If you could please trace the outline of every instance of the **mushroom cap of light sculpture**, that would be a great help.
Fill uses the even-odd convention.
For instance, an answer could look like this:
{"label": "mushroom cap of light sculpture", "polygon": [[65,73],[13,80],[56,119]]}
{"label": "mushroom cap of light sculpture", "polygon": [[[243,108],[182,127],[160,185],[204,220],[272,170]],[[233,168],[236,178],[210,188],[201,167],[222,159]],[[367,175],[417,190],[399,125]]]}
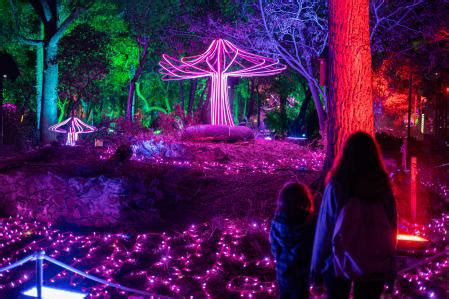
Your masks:
{"label": "mushroom cap of light sculpture", "polygon": [[51,126],[50,125],[49,130],[54,132],[61,133],[73,133],[80,134],[91,133],[97,130],[94,126],[92,126],[88,125],[76,117],[70,117],[62,122]]}

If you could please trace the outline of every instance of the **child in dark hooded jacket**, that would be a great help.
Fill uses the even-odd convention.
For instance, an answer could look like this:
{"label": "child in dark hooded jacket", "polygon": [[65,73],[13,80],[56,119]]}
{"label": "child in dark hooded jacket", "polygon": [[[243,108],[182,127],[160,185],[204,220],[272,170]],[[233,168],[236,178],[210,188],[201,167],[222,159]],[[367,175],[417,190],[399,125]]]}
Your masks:
{"label": "child in dark hooded jacket", "polygon": [[291,182],[284,185],[279,193],[276,213],[271,225],[270,237],[272,253],[276,260],[276,273],[280,296],[281,299],[292,298],[308,298],[309,294],[308,285],[308,281],[315,227],[315,220],[313,214],[313,201],[308,187],[302,184],[294,182]]}

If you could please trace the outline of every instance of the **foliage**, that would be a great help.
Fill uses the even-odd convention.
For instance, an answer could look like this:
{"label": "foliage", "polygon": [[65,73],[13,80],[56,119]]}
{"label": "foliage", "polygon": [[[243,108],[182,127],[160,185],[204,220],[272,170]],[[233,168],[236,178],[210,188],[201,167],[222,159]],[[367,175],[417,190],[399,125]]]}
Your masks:
{"label": "foliage", "polygon": [[[305,96],[304,85],[299,78],[290,72],[288,76],[282,76],[277,78],[263,104],[264,108],[267,112],[265,115],[264,123],[269,129],[275,132],[275,134],[280,136],[285,135],[289,127],[291,127],[297,118],[301,107],[304,102]],[[284,104],[280,102],[284,100]]]}
{"label": "foliage", "polygon": [[[59,95],[61,100],[70,102],[68,106],[70,110],[76,108],[76,104],[81,102],[86,106],[95,103],[99,103],[101,93],[99,88],[97,82],[105,77],[107,72],[107,64],[104,46],[107,40],[107,36],[103,32],[95,31],[95,29],[87,24],[80,24],[61,40],[59,50],[58,60],[61,62],[60,68],[61,72],[60,77]],[[91,108],[87,111],[83,112],[88,115],[91,111]],[[62,114],[66,113],[70,113],[70,111],[62,111]]]}
{"label": "foliage", "polygon": [[[124,115],[129,84],[139,65],[140,51],[137,36],[148,36],[150,41],[149,50],[142,73],[136,85],[135,110],[136,119],[147,127],[168,127],[169,118],[178,126],[197,122],[207,109],[202,109],[207,97],[206,79],[200,79],[194,91],[193,106],[194,115],[189,115],[187,103],[190,95],[190,81],[184,82],[185,113],[172,112],[181,102],[179,82],[164,82],[160,80],[158,63],[163,52],[176,56],[193,55],[203,52],[212,39],[222,37],[230,40],[242,48],[262,55],[280,58],[300,75],[289,79],[290,73],[282,74],[280,82],[273,77],[255,79],[258,95],[251,92],[248,79],[239,79],[233,86],[233,111],[236,122],[244,120],[248,115],[250,100],[271,98],[278,102],[267,114],[266,123],[274,130],[284,130],[297,120],[306,93],[315,88],[318,101],[324,105],[326,98],[317,81],[317,58],[326,56],[327,38],[327,1],[241,0],[209,0],[187,1],[172,0],[140,1],[60,0],[60,17],[63,21],[75,7],[80,5],[88,8],[67,30],[60,43],[59,56],[59,105],[67,114],[73,104],[73,94],[80,100],[78,110],[96,124],[106,118],[115,119]],[[413,65],[415,89],[430,94],[434,92],[437,80],[444,81],[442,77],[435,78],[435,73],[443,74],[449,63],[447,4],[444,0],[433,1],[413,0],[387,1],[371,0],[371,38],[374,55],[376,99],[387,113],[400,120],[404,109],[408,76],[386,70],[383,60],[394,61],[395,65],[387,69],[404,70],[403,65]],[[5,81],[4,92],[7,102],[16,104],[19,110],[24,112],[26,120],[36,108],[36,49],[19,43],[17,33],[32,39],[39,39],[40,22],[28,1],[15,0],[20,27],[16,28],[8,1],[0,1],[0,51],[13,55],[22,73],[15,82]],[[316,114],[311,110],[316,106],[309,103],[306,117],[312,124]],[[279,106],[281,97],[287,104],[282,113]],[[253,120],[258,109],[253,109]]]}

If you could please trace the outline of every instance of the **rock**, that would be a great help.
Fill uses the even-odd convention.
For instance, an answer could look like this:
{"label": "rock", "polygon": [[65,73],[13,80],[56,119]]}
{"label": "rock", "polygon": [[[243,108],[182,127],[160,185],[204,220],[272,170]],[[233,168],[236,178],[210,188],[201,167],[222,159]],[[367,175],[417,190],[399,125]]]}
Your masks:
{"label": "rock", "polygon": [[120,200],[123,190],[121,179],[109,178],[102,176],[90,178],[75,177],[67,178],[52,172],[36,173],[16,172],[0,175],[0,206],[8,206],[7,213],[11,216],[20,216],[46,222],[66,223],[92,227],[104,227],[116,224],[120,216]]}
{"label": "rock", "polygon": [[151,158],[173,158],[177,159],[179,158],[188,159],[191,155],[188,149],[185,145],[178,143],[167,143],[161,140],[159,141],[154,140],[150,140],[140,141],[132,145],[132,149],[136,159]]}
{"label": "rock", "polygon": [[204,141],[227,142],[234,142],[252,140],[254,139],[254,133],[250,128],[242,126],[237,126],[211,125],[199,125],[186,128],[183,134],[183,139],[193,141]]}

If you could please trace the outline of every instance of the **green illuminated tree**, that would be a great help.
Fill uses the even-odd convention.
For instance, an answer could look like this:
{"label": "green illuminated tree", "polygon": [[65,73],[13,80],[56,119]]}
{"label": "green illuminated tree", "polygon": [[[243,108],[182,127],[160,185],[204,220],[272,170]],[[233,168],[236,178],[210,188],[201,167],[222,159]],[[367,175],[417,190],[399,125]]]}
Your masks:
{"label": "green illuminated tree", "polygon": [[75,7],[69,12],[67,17],[64,18],[62,3],[57,0],[53,0],[29,1],[34,11],[43,27],[43,39],[33,39],[23,36],[20,26],[19,18],[14,1],[10,0],[11,9],[16,26],[16,33],[18,38],[22,43],[33,46],[42,47],[43,55],[43,64],[38,63],[37,67],[43,66],[42,70],[38,69],[37,72],[42,72],[42,93],[40,119],[40,134],[41,142],[46,143],[54,139],[54,135],[48,131],[48,127],[57,121],[57,109],[58,67],[57,55],[58,51],[58,43],[68,28],[86,8],[82,7]]}

